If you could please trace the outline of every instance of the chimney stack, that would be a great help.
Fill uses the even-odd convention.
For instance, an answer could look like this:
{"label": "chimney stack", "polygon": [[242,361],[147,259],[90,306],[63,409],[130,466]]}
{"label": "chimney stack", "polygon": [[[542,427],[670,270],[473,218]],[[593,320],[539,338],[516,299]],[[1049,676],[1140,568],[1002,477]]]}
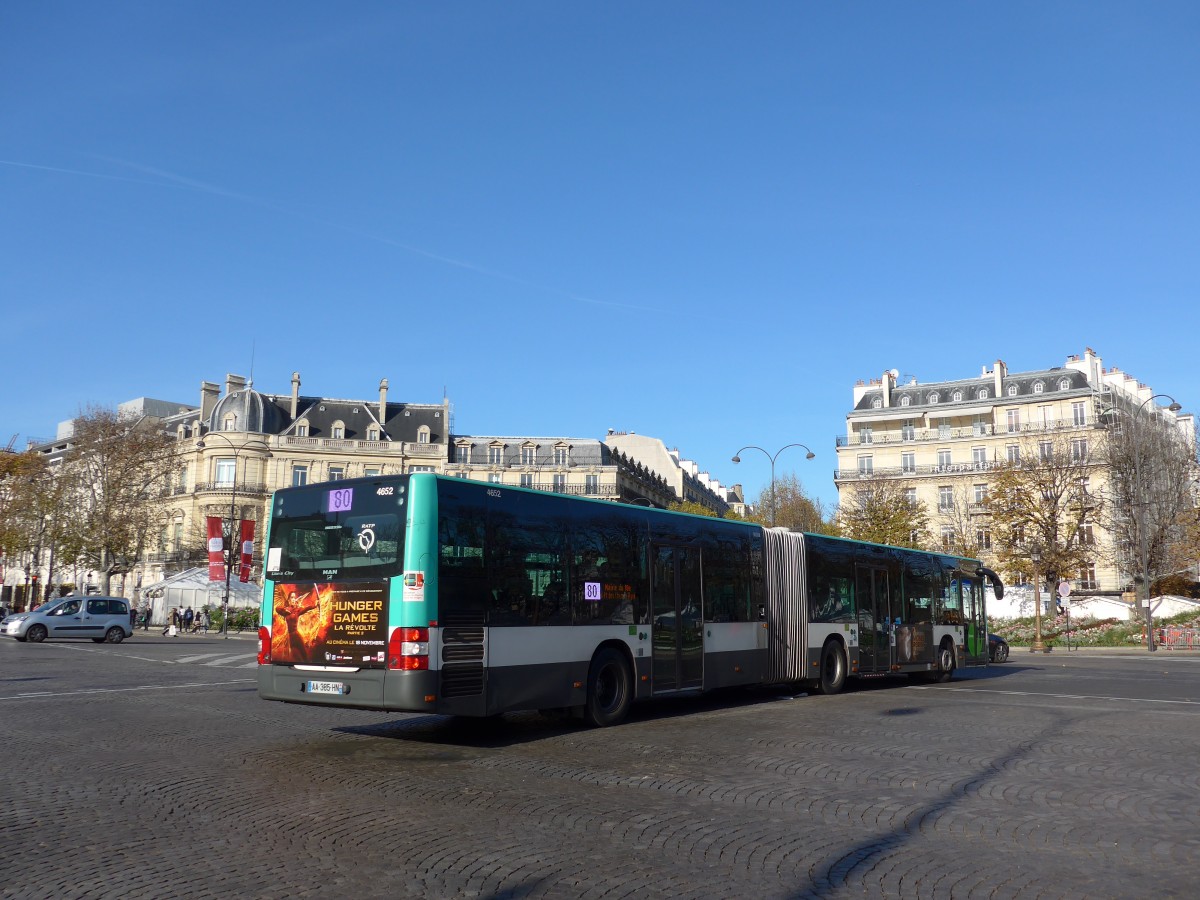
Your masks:
{"label": "chimney stack", "polygon": [[293,372],[291,382],[292,389],[291,394],[290,416],[294,422],[298,414],[298,409],[299,391],[301,383],[299,372]]}
{"label": "chimney stack", "polygon": [[246,378],[242,376],[233,374],[227,374],[226,379],[226,396],[229,396],[245,388],[246,386]]}
{"label": "chimney stack", "polygon": [[207,427],[210,416],[218,401],[220,388],[218,384],[206,381],[202,381],[201,386],[201,398],[199,424],[203,427]]}
{"label": "chimney stack", "polygon": [[994,376],[994,395],[997,399],[1003,396],[1003,381],[1007,374],[1007,368],[1005,363],[1001,360],[996,360],[993,372]]}
{"label": "chimney stack", "polygon": [[386,409],[387,403],[388,381],[385,377],[379,382],[379,412],[378,416],[381,425],[385,425],[387,417]]}

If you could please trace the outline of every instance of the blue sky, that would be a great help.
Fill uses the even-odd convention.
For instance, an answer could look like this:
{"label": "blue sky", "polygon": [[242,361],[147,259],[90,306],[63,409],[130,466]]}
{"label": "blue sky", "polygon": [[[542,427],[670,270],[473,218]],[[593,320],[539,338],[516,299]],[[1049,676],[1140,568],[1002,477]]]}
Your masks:
{"label": "blue sky", "polygon": [[795,472],[812,495],[833,503],[834,438],[844,430],[854,383],[893,367],[924,382],[971,376],[1000,358],[1015,372],[1054,366],[1092,346],[1111,364],[1200,411],[1196,358],[1200,184],[1200,5],[1181,3],[400,3],[7,3],[0,12],[0,436],[47,437],[85,404],[113,405],[140,395],[197,404],[200,382],[251,371],[258,389],[284,394],[296,369],[308,394],[371,399],[386,376],[393,401],[438,402],[448,393],[457,433],[603,436],[608,428],[657,435],[719,479],[758,492],[770,478],[766,457],[751,451],[736,468],[729,459],[742,445],[808,444],[816,460],[793,448],[778,457],[777,474]]}

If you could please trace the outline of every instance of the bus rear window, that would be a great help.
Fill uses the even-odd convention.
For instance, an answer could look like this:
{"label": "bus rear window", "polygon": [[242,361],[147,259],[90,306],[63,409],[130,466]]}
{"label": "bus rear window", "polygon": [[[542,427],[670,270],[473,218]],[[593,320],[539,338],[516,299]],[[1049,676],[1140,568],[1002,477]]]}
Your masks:
{"label": "bus rear window", "polygon": [[269,575],[307,573],[384,574],[398,571],[401,562],[403,542],[403,522],[395,512],[369,515],[333,514],[317,517],[274,521],[266,570]]}

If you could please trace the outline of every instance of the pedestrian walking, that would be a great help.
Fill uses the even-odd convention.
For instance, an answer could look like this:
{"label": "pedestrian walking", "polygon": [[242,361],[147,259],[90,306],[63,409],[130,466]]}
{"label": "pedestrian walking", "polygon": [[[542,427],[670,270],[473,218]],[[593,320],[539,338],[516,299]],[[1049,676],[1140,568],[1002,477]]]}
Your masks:
{"label": "pedestrian walking", "polygon": [[149,603],[142,609],[142,626],[144,631],[148,631],[151,618],[151,609]]}
{"label": "pedestrian walking", "polygon": [[211,621],[210,614],[208,608],[204,607],[200,611],[198,615],[198,621],[202,626],[205,634],[208,634]]}
{"label": "pedestrian walking", "polygon": [[166,620],[162,634],[164,637],[175,628],[178,620],[178,613],[176,608],[171,608]]}
{"label": "pedestrian walking", "polygon": [[132,632],[136,629],[138,614],[136,603],[130,602],[129,606],[130,626],[130,631]]}
{"label": "pedestrian walking", "polygon": [[190,606],[184,611],[183,618],[183,633],[191,633],[192,625],[194,618],[194,610]]}

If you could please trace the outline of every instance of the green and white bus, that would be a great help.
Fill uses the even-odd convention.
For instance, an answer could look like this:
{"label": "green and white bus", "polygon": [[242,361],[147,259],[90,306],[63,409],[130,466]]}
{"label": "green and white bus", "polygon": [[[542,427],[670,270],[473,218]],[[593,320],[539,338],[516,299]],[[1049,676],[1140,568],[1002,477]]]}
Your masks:
{"label": "green and white bus", "polygon": [[421,473],[323,483],[278,491],[273,495],[267,539],[258,675],[259,695],[271,701],[478,717],[525,709],[570,711],[599,726],[622,721],[633,701],[745,685],[810,682],[826,694],[840,691],[848,678],[901,674],[947,680],[956,668],[988,662],[984,581],[1002,596],[1000,579],[975,560],[622,504]]}

